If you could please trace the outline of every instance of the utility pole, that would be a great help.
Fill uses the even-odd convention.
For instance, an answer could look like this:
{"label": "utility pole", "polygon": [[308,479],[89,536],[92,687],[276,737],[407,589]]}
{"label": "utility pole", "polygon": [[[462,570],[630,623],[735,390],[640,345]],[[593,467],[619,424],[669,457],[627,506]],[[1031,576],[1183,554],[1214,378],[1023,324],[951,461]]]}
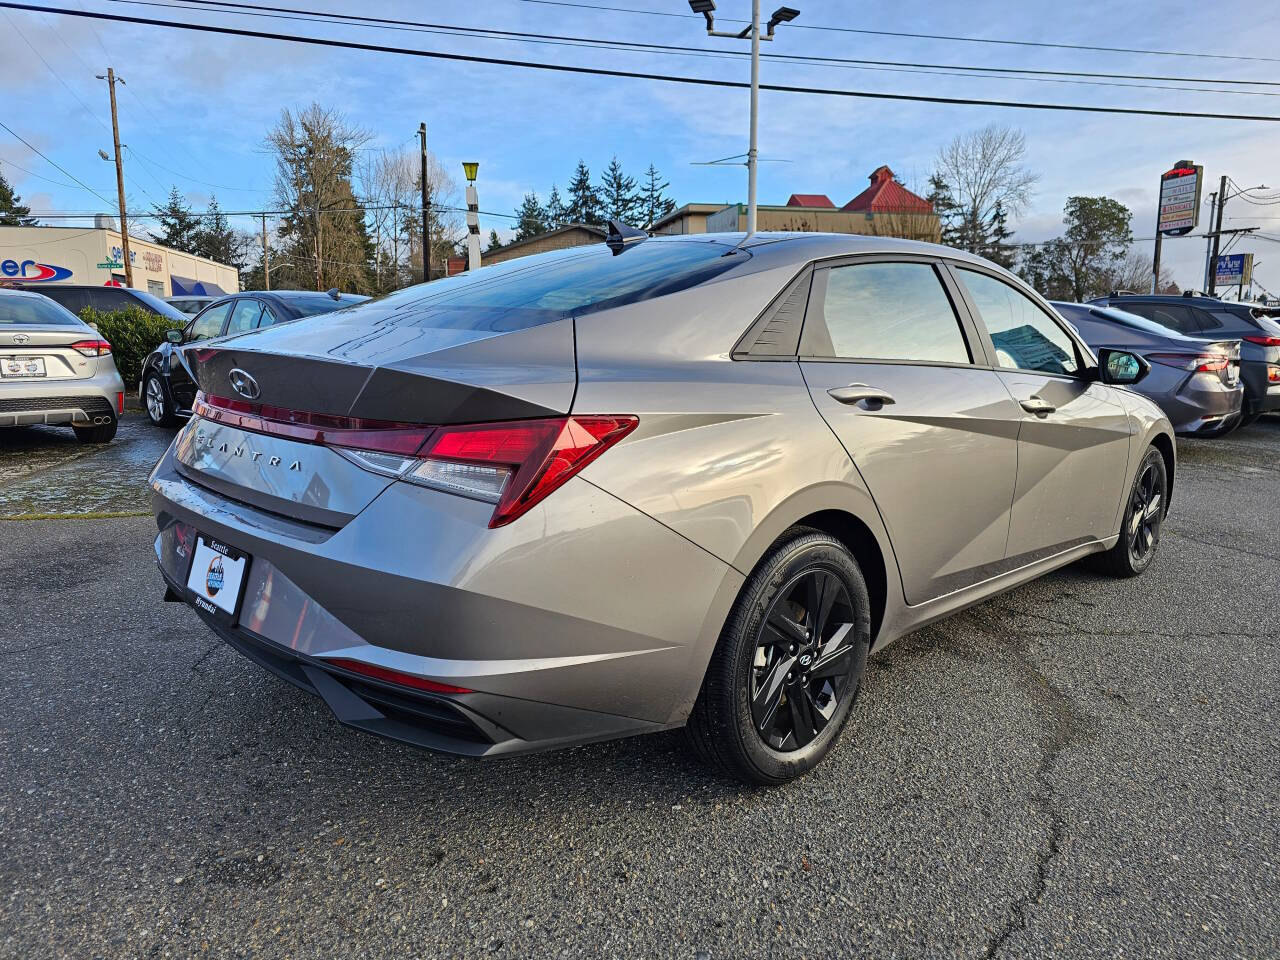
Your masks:
{"label": "utility pole", "polygon": [[266,221],[266,213],[262,214],[262,241],[264,272],[264,287],[268,292],[270,289],[269,256]]}
{"label": "utility pole", "polygon": [[1215,224],[1212,242],[1212,252],[1209,265],[1207,292],[1210,297],[1214,296],[1216,291],[1216,268],[1218,260],[1224,208],[1228,198],[1227,191],[1227,175],[1221,177],[1215,217]]}
{"label": "utility pole", "polygon": [[760,13],[760,0],[752,0],[751,26],[738,33],[718,31],[714,29],[715,0],[688,0],[692,11],[705,17],[708,36],[751,40],[750,120],[749,125],[749,147],[747,155],[748,181],[748,195],[746,233],[750,235],[756,231],[757,215],[758,119],[760,41],[772,41],[778,24],[794,20],[799,14],[798,10],[784,6],[775,10],[767,24],[765,35],[761,36]]}
{"label": "utility pole", "polygon": [[419,134],[421,149],[421,178],[422,212],[423,256],[424,261],[423,270],[423,277],[424,283],[430,281],[429,263],[431,246],[429,221],[430,211],[430,198],[428,174],[428,157],[426,141],[426,127],[425,122],[421,122],[419,128]]}
{"label": "utility pole", "polygon": [[120,137],[119,132],[115,86],[117,82],[124,84],[124,80],[115,76],[113,68],[109,67],[106,76],[98,75],[97,79],[104,79],[108,82],[113,140],[114,158],[116,170],[122,251],[126,286],[132,288],[134,284],[129,242]]}
{"label": "utility pole", "polygon": [[479,210],[477,190],[475,184],[478,171],[478,162],[464,162],[463,166],[467,184],[465,196],[467,208],[465,217],[468,229],[467,247],[468,251],[468,271],[474,271],[481,267],[481,253],[478,214]]}
{"label": "utility pole", "polygon": [[[1206,261],[1203,285],[1201,290],[1208,291],[1210,283],[1210,273],[1214,269],[1211,258],[1214,239],[1213,235],[1208,235],[1206,239]],[[1212,223],[1215,219],[1216,213],[1216,206],[1218,194],[1215,192],[1210,194],[1211,210],[1209,221]]]}

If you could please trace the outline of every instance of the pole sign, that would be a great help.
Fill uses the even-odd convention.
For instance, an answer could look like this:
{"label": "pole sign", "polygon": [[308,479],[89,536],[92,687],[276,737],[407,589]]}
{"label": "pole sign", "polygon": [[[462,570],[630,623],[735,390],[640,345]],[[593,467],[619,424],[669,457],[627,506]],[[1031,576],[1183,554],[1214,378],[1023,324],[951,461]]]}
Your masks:
{"label": "pole sign", "polygon": [[1251,284],[1251,276],[1254,254],[1231,254],[1218,256],[1215,274],[1215,285],[1223,287],[1234,286],[1243,286]]}
{"label": "pole sign", "polygon": [[1198,225],[1203,167],[1187,161],[1182,161],[1161,175],[1159,201],[1158,232],[1165,236],[1180,236],[1190,232]]}

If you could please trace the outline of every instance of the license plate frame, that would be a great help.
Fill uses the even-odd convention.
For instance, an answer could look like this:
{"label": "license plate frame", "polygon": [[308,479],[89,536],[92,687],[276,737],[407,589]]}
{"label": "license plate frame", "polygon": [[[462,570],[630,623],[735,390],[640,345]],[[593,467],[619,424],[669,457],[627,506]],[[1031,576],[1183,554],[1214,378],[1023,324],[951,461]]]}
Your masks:
{"label": "license plate frame", "polygon": [[45,357],[36,356],[7,356],[0,359],[0,377],[10,379],[46,378],[48,374]]}
{"label": "license plate frame", "polygon": [[243,602],[251,559],[249,554],[221,541],[197,531],[194,538],[194,546],[184,582],[190,603],[220,623],[230,626],[237,622]]}

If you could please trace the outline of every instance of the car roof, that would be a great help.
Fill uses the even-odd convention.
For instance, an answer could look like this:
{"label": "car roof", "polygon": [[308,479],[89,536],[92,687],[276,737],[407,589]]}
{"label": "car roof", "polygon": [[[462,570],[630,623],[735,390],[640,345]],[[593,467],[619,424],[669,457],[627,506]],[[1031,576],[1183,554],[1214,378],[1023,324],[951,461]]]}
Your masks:
{"label": "car roof", "polygon": [[43,295],[40,291],[28,288],[20,287],[0,287],[0,295],[28,298],[43,297]]}
{"label": "car roof", "polygon": [[733,245],[741,245],[755,256],[799,262],[838,256],[885,253],[910,254],[947,258],[989,266],[994,265],[984,258],[952,247],[920,241],[886,237],[839,233],[783,232],[764,231],[753,234],[748,239],[745,233],[716,233],[658,236],[650,239],[662,242],[676,242],[692,240],[712,240]]}

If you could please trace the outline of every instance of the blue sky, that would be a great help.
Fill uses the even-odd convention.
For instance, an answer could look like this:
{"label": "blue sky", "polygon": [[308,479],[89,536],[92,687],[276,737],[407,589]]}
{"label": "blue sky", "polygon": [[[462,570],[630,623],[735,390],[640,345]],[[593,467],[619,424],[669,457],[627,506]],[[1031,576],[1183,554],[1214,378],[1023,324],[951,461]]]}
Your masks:
{"label": "blue sky", "polygon": [[[317,102],[341,111],[371,134],[370,148],[410,147],[420,120],[427,121],[431,148],[459,177],[461,160],[479,160],[481,209],[510,212],[525,191],[564,186],[579,156],[597,173],[614,154],[633,175],[656,163],[678,203],[745,200],[745,170],[692,165],[746,150],[747,92],[454,63],[6,11],[0,25],[0,119],[106,198],[114,198],[114,171],[96,152],[110,149],[105,84],[94,79],[110,62],[128,83],[120,98],[121,138],[138,157],[126,153],[130,205],[146,208],[175,182],[197,208],[214,192],[226,210],[270,206],[271,169],[261,141],[282,108]],[[885,162],[911,185],[926,181],[938,149],[954,135],[994,122],[1019,127],[1028,135],[1028,165],[1040,175],[1031,206],[1014,224],[1017,240],[1039,241],[1058,233],[1064,200],[1071,194],[1109,195],[1133,209],[1135,237],[1151,237],[1158,175],[1180,158],[1202,163],[1211,189],[1224,172],[1245,188],[1262,183],[1280,191],[1280,124],[1040,112],[764,93],[761,105],[761,156],[788,161],[761,165],[760,201],[781,204],[791,192],[821,192],[841,204],[865,187],[870,170]],[[800,2],[802,24],[1280,58],[1280,8],[1251,7],[1247,29],[1209,31],[1213,18],[1202,4],[1189,2],[947,3],[904,1],[894,4]],[[784,26],[769,53],[1229,79],[1277,80],[1276,62],[1121,54],[883,37]],[[1280,84],[1246,95],[948,76],[765,62],[765,82],[935,95],[1280,115]],[[464,53],[740,80],[747,78],[746,60],[617,52],[235,16],[113,0],[65,0],[66,7],[225,24]],[[705,37],[699,19],[563,7],[517,0],[440,4],[374,0],[357,10],[363,15],[733,50],[747,45]],[[102,203],[0,130],[0,162],[22,196],[37,212],[103,209]],[[1164,258],[1181,285],[1200,286],[1204,240],[1166,241]],[[1231,201],[1226,227],[1256,225],[1280,238],[1280,209]],[[1234,248],[1258,256],[1258,280],[1280,295],[1280,244],[1257,239]],[[687,15],[687,4],[673,0],[600,0],[607,5]],[[748,0],[720,0],[722,17],[746,16]],[[482,230],[507,228],[509,221],[482,217]],[[358,9],[325,2],[319,10]]]}

